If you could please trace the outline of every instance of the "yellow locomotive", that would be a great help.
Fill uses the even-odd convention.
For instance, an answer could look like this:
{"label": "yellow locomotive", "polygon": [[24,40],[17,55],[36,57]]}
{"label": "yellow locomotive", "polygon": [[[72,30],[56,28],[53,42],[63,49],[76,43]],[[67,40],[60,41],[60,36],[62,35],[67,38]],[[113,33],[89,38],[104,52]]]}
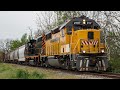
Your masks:
{"label": "yellow locomotive", "polygon": [[[98,23],[97,23],[93,20],[85,16],[80,16],[82,17],[75,17],[72,19],[56,27],[49,32],[45,33],[42,35],[38,37],[34,40],[30,40],[25,46],[25,48],[24,57],[23,56],[21,57],[25,59],[23,61],[27,64],[30,64],[43,66],[50,67],[55,67],[67,69],[76,69],[79,71],[101,71],[99,70],[105,71],[108,67],[108,63],[106,46],[104,42],[101,40],[102,36],[101,31],[102,33],[102,31]],[[20,60],[18,56],[18,61]],[[24,46],[22,50],[21,48],[22,51],[24,48]]]}

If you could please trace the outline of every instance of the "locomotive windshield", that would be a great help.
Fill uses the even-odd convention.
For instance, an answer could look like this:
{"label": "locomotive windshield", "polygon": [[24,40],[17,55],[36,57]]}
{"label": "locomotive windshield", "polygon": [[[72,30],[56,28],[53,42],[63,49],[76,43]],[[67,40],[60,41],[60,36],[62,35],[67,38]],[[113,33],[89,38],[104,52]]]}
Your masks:
{"label": "locomotive windshield", "polygon": [[65,27],[69,30],[68,31],[70,30],[71,32],[70,26],[72,28],[73,27],[75,31],[77,30],[90,29],[98,29],[96,30],[100,29],[100,27],[98,23],[94,20],[92,19],[87,18],[89,17],[82,16],[80,17],[76,17],[69,21],[64,23],[60,28],[61,31],[63,27]]}
{"label": "locomotive windshield", "polygon": [[86,21],[82,22],[75,21],[74,23],[73,21],[74,30],[77,31],[75,30],[86,29],[99,29],[99,26],[98,25],[94,25],[94,22],[90,21]]}

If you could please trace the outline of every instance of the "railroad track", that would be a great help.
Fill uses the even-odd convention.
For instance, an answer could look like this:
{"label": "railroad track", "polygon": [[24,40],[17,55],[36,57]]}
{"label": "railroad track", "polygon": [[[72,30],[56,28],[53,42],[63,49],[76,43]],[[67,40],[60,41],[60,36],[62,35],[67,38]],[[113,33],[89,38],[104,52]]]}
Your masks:
{"label": "railroad track", "polygon": [[120,79],[120,74],[109,73],[105,72],[104,74],[104,72],[102,73],[97,74],[99,73],[92,73],[92,75],[94,75],[106,77],[114,79]]}
{"label": "railroad track", "polygon": [[[82,74],[86,75],[90,75],[99,76],[105,77],[113,79],[120,79],[120,74],[116,74],[108,72],[87,72],[89,71],[85,72],[87,71],[82,71],[80,72],[76,70],[69,70],[58,68],[51,67],[47,68],[48,67],[34,66],[30,65],[18,64],[19,65],[23,66],[27,66],[39,68],[46,69],[50,70],[59,71],[66,73],[77,75],[82,75]],[[9,64],[13,64],[15,63],[11,63]]]}

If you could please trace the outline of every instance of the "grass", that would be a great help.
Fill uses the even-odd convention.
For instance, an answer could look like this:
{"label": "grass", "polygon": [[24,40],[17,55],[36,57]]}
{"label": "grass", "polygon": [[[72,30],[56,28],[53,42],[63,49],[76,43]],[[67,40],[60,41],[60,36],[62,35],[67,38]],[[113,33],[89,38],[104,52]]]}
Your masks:
{"label": "grass", "polygon": [[72,74],[70,74],[63,72],[60,70],[52,70],[48,68],[32,67],[28,66],[24,66],[16,64],[2,63],[0,63],[0,79],[80,79],[80,77],[76,75]]}
{"label": "grass", "polygon": [[28,79],[28,78],[30,74],[28,73],[29,72],[21,69],[18,69],[16,73],[16,78],[24,79]]}
{"label": "grass", "polygon": [[0,63],[0,79],[78,79],[80,78],[76,76],[71,74],[67,74],[59,70],[57,70],[57,71],[46,68],[34,67],[24,66],[15,64],[5,63]]}
{"label": "grass", "polygon": [[61,69],[53,70],[48,68],[32,67],[28,66],[24,66],[16,64],[2,63],[0,63],[0,79],[83,79],[96,78],[95,76],[85,75],[79,75],[65,72],[60,70]]}
{"label": "grass", "polygon": [[32,73],[30,73],[26,70],[18,69],[16,73],[16,78],[21,79],[43,79],[44,75],[45,74],[41,74],[36,71],[35,71]]}
{"label": "grass", "polygon": [[33,70],[30,72],[27,68],[23,67],[25,68],[21,67],[16,67],[16,65],[10,64],[0,63],[0,79],[44,79],[45,77],[45,75],[41,73],[34,70]]}

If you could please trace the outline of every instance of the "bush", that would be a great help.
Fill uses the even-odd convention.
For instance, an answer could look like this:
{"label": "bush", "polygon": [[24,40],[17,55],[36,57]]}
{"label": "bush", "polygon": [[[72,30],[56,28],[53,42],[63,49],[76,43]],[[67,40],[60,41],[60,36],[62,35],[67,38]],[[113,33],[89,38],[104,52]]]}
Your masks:
{"label": "bush", "polygon": [[120,73],[120,59],[119,58],[117,59],[111,59],[109,62],[109,66],[108,71],[111,72],[116,73]]}
{"label": "bush", "polygon": [[39,74],[38,72],[34,71],[33,73],[29,73],[28,71],[20,69],[18,69],[16,73],[16,78],[21,79],[43,79],[44,75],[45,74]]}
{"label": "bush", "polygon": [[38,72],[34,71],[32,74],[32,78],[37,79],[43,79],[44,75],[45,74],[39,74]]}
{"label": "bush", "polygon": [[16,73],[16,78],[21,79],[28,79],[29,75],[28,71],[25,71],[21,69],[18,69]]}

